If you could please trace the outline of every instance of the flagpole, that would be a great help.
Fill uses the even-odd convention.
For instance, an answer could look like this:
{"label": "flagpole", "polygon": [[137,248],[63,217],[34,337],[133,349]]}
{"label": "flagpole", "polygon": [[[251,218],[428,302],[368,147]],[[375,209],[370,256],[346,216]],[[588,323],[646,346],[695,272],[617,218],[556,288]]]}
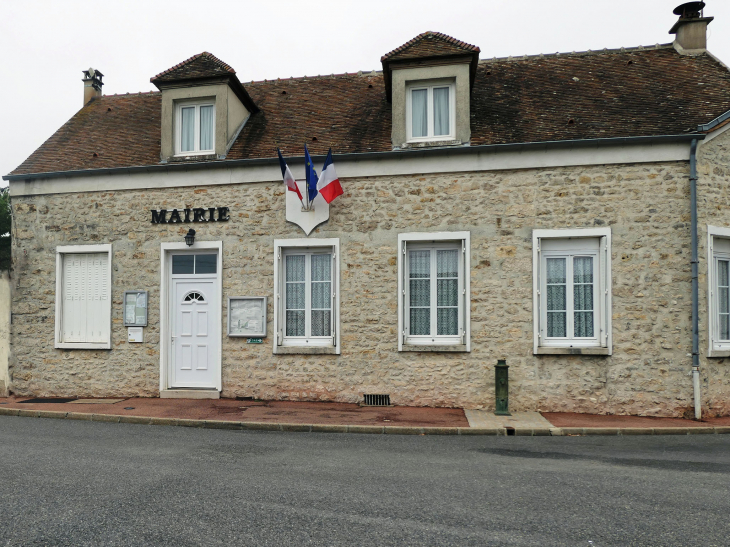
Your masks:
{"label": "flagpole", "polygon": [[307,146],[305,143],[304,148],[304,193],[307,197],[307,206],[306,210],[309,211],[309,209],[312,205],[309,199],[309,165],[307,165]]}
{"label": "flagpole", "polygon": [[309,211],[309,198],[308,185],[306,181],[306,159],[305,162],[305,196],[306,202],[305,211]]}

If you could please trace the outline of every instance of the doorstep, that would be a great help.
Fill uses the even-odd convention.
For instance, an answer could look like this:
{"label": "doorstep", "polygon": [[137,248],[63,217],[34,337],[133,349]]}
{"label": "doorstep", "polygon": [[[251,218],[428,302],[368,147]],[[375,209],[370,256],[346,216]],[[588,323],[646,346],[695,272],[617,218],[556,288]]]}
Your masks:
{"label": "doorstep", "polygon": [[492,411],[483,410],[465,409],[464,412],[471,428],[491,428],[533,431],[538,430],[542,432],[548,432],[555,427],[538,412],[513,412],[509,415],[497,415]]}
{"label": "doorstep", "polygon": [[218,390],[200,389],[169,389],[160,391],[160,398],[177,399],[220,399],[220,393]]}

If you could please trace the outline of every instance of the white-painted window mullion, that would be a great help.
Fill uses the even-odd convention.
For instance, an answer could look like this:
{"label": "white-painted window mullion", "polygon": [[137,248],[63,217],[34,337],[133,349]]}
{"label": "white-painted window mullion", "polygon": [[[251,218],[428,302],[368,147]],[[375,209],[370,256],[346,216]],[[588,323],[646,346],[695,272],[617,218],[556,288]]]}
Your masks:
{"label": "white-painted window mullion", "polygon": [[438,249],[432,249],[430,257],[430,332],[430,336],[435,337],[438,333],[438,290],[437,261]]}

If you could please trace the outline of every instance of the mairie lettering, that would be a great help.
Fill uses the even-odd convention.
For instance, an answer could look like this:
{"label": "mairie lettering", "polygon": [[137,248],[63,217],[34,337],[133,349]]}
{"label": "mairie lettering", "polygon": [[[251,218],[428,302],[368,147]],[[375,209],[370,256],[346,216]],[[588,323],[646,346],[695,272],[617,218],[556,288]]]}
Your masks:
{"label": "mairie lettering", "polygon": [[222,222],[230,220],[228,207],[210,207],[208,208],[195,208],[173,209],[170,211],[164,209],[158,210],[151,210],[151,224],[199,223],[212,222]]}

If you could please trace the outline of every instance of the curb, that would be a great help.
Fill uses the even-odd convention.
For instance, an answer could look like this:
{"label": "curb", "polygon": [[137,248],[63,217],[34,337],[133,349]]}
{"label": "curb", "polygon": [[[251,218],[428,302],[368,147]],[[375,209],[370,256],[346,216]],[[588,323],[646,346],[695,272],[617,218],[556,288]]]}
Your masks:
{"label": "curb", "polygon": [[568,427],[561,428],[562,435],[571,436],[606,435],[613,436],[648,435],[687,435],[710,434],[730,434],[730,426],[699,426],[697,427],[668,427],[646,428],[573,428]]}
{"label": "curb", "polygon": [[0,408],[0,416],[8,416],[78,420],[112,423],[188,427],[245,431],[315,432],[324,433],[388,434],[397,435],[468,435],[491,436],[588,436],[601,435],[608,436],[730,434],[730,426],[634,428],[579,428],[571,427],[555,428],[491,428],[388,426],[360,425],[248,422],[217,420],[202,420],[121,415]]}

